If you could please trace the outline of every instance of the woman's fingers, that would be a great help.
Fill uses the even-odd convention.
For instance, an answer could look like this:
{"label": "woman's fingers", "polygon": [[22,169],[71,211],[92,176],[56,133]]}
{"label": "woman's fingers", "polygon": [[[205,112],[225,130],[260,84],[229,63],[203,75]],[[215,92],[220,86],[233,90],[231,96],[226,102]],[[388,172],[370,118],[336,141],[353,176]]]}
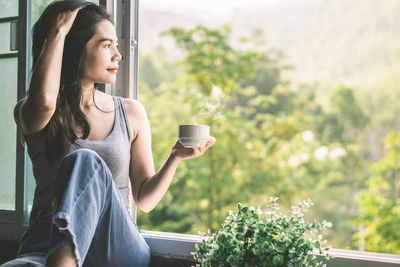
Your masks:
{"label": "woman's fingers", "polygon": [[216,138],[215,138],[212,136],[210,136],[210,137],[206,144],[206,148],[208,148],[212,146],[216,142]]}
{"label": "woman's fingers", "polygon": [[178,139],[173,147],[174,153],[177,156],[182,159],[187,159],[197,157],[201,155],[216,142],[215,138],[211,136],[204,147],[184,147],[180,140]]}
{"label": "woman's fingers", "polygon": [[210,137],[210,138],[207,142],[205,146],[201,147],[198,147],[194,148],[194,154],[196,155],[200,155],[202,154],[217,141],[216,140],[214,137]]}
{"label": "woman's fingers", "polygon": [[203,148],[203,152],[215,144],[216,139],[212,136],[211,135],[207,142],[205,146]]}
{"label": "woman's fingers", "polygon": [[76,17],[78,13],[82,8],[83,7],[78,7],[78,8],[60,13],[54,18],[54,23],[52,23],[53,26],[51,31],[60,31],[65,35],[67,35],[71,28]]}

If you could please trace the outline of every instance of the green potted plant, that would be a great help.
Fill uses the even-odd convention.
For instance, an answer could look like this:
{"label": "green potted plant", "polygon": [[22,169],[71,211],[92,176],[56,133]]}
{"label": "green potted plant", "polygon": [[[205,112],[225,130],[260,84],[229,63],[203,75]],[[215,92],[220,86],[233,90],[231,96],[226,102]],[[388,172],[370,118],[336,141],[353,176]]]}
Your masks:
{"label": "green potted plant", "polygon": [[295,206],[288,212],[289,216],[280,212],[277,203],[277,199],[271,196],[266,211],[263,212],[260,208],[248,207],[238,202],[238,212],[230,211],[224,223],[217,232],[209,235],[203,233],[204,239],[201,244],[197,244],[194,257],[200,264],[200,266],[247,266],[251,267],[266,266],[324,266],[323,262],[317,260],[315,254],[324,255],[328,260],[330,256],[328,253],[329,247],[325,247],[326,240],[324,242],[321,232],[327,228],[331,227],[331,223],[324,220],[323,222],[306,222],[304,219],[304,214],[313,204],[310,200],[304,201]]}

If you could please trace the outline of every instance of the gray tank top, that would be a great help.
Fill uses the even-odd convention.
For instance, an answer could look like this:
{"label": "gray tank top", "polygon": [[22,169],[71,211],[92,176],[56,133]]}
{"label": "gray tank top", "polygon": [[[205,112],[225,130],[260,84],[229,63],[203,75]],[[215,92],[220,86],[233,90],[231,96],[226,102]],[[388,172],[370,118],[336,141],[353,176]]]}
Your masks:
{"label": "gray tank top", "polygon": [[[78,139],[75,144],[70,144],[70,152],[80,148],[85,148],[93,150],[105,161],[113,176],[113,180],[121,195],[126,207],[132,218],[134,218],[133,199],[131,185],[129,177],[130,157],[130,143],[131,135],[124,105],[122,98],[113,96],[115,108],[115,116],[113,129],[109,135],[103,140],[97,141]],[[60,162],[53,164],[48,161],[45,153],[45,149],[42,149],[38,156],[32,159],[33,171],[36,182],[36,186],[33,203],[32,214],[35,214],[38,210],[51,208],[54,184],[57,172]]]}

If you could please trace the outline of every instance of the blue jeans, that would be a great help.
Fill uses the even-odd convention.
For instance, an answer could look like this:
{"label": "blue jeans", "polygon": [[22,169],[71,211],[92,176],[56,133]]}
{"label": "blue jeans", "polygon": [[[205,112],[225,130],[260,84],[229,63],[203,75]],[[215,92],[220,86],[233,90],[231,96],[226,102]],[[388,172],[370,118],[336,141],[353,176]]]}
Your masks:
{"label": "blue jeans", "polygon": [[79,266],[111,266],[115,267],[138,266],[148,266],[150,261],[150,249],[141,235],[138,228],[132,220],[114,183],[110,172],[104,161],[94,151],[86,149],[78,149],[64,158],[59,169],[55,186],[52,210],[44,210],[31,217],[29,225],[22,238],[17,258],[0,266],[4,267],[19,266],[44,266],[48,255],[60,247],[70,242],[73,244],[73,250]]}

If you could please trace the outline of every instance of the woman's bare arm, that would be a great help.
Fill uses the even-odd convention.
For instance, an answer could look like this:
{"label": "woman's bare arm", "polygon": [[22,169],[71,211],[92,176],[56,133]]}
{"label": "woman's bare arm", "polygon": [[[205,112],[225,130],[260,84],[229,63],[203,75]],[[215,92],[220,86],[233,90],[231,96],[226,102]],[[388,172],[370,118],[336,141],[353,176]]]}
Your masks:
{"label": "woman's bare arm", "polygon": [[211,137],[204,148],[186,148],[177,140],[166,160],[157,172],[155,173],[151,147],[151,135],[149,123],[145,110],[139,102],[131,100],[125,101],[128,115],[135,126],[136,131],[134,134],[135,139],[131,143],[131,154],[130,177],[132,185],[133,196],[137,206],[144,212],[149,212],[158,204],[168,189],[171,183],[176,170],[181,160],[197,157],[201,155],[210,147],[215,143],[215,138]]}
{"label": "woman's bare arm", "polygon": [[79,10],[79,8],[72,11],[61,13],[54,19],[53,26],[50,30],[45,41],[40,55],[33,70],[29,93],[28,97],[20,101],[16,106],[15,114],[19,117],[14,119],[19,122],[24,134],[29,135],[37,133],[45,127],[54,113],[56,106],[58,91],[59,91],[63,51],[65,38],[70,29]]}

